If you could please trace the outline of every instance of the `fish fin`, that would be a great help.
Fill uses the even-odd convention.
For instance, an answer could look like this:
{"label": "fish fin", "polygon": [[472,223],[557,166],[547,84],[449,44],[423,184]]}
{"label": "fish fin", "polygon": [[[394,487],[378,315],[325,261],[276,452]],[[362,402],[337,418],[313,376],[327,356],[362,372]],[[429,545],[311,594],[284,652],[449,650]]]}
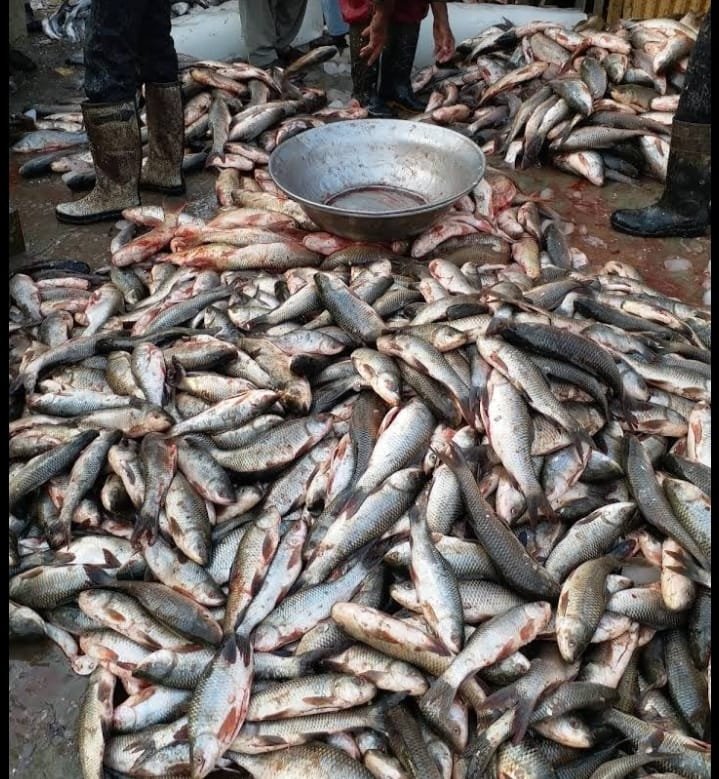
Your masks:
{"label": "fish fin", "polygon": [[498,690],[487,697],[478,709],[478,713],[488,712],[492,712],[511,707],[517,705],[518,701],[516,684],[511,684]]}
{"label": "fish fin", "polygon": [[420,700],[419,705],[422,712],[431,722],[442,723],[447,717],[455,697],[456,690],[441,677],[439,677],[433,682],[428,691],[424,694]]}
{"label": "fish fin", "polygon": [[536,704],[536,696],[528,696],[523,698],[519,698],[515,710],[515,715],[512,728],[512,735],[511,740],[513,745],[518,745],[523,739],[529,727],[530,719]]}
{"label": "fish fin", "polygon": [[111,586],[116,583],[116,580],[108,574],[102,566],[91,564],[85,564],[83,567],[86,574],[94,586],[98,586],[102,587]]}
{"label": "fish fin", "polygon": [[163,223],[167,224],[170,226],[176,226],[180,215],[187,206],[187,202],[174,203],[168,202],[163,198],[162,206],[165,218]]}
{"label": "fish fin", "polygon": [[103,549],[103,556],[105,561],[105,565],[112,568],[120,568],[121,564],[117,557],[111,553],[109,549]]}

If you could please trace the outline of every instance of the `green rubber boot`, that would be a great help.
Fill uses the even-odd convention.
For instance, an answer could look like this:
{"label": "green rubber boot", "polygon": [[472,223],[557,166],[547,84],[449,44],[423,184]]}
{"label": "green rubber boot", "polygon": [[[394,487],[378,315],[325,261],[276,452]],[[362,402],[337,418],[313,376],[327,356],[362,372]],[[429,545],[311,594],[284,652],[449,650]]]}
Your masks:
{"label": "green rubber boot", "polygon": [[182,164],[184,153],[184,119],[180,84],[176,83],[147,84],[145,91],[148,132],[148,159],[141,172],[140,185],[141,189],[156,191],[171,195],[179,195],[185,193],[185,183],[182,171]]}
{"label": "green rubber boot", "polygon": [[96,175],[95,186],[89,194],[78,200],[59,204],[55,210],[56,218],[62,223],[83,224],[119,218],[123,209],[140,205],[139,183],[142,154],[139,124],[135,102],[131,100],[112,104],[87,102],[82,104],[82,112]]}

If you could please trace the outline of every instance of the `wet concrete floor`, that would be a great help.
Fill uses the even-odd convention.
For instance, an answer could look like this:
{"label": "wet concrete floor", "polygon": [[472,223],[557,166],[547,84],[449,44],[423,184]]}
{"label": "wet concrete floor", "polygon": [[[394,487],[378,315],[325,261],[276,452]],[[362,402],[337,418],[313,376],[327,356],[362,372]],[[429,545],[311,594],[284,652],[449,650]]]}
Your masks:
{"label": "wet concrete floor", "polygon": [[[553,169],[534,169],[525,172],[507,171],[527,194],[551,190],[551,207],[577,225],[568,242],[586,254],[592,268],[597,269],[609,260],[618,260],[636,267],[647,281],[661,291],[691,303],[701,303],[712,237],[693,239],[642,239],[625,236],[611,230],[608,217],[615,208],[644,206],[658,197],[663,188],[659,183],[645,180],[635,187],[612,182],[600,188]],[[10,717],[9,722],[9,775],[15,779],[68,779],[80,776],[75,731],[80,700],[87,680],[75,675],[62,653],[51,642],[11,644],[9,668]],[[109,264],[109,243],[115,231],[112,223],[76,227],[58,224],[52,212],[56,203],[81,196],[70,192],[56,173],[34,180],[21,179],[16,170],[28,156],[9,154],[9,200],[19,211],[26,244],[26,254],[10,258],[10,272],[20,270],[26,263],[39,259],[62,258],[82,260],[96,268]],[[55,49],[55,60],[40,61],[41,68],[34,78],[16,79],[26,92],[11,98],[11,112],[34,100],[50,102],[53,95],[51,82],[59,57]],[[202,172],[188,175],[187,211],[204,217],[215,211],[214,174]],[[162,195],[143,195],[144,203],[163,203]],[[347,79],[338,78],[334,87],[343,90],[347,88]],[[332,87],[333,80],[319,75],[316,82]],[[502,160],[489,158],[488,163],[502,170]],[[69,87],[62,100],[75,99]],[[43,53],[50,50],[43,44]]]}

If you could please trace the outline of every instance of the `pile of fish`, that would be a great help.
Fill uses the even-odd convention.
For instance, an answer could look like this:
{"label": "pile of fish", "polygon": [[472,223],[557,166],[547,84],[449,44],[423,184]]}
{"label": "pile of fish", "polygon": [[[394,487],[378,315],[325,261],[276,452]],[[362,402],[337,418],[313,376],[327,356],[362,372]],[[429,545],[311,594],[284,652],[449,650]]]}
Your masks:
{"label": "pile of fish", "polygon": [[[523,168],[546,163],[600,186],[607,180],[631,182],[644,175],[663,181],[666,175],[671,127],[689,56],[699,26],[695,15],[689,14],[679,21],[667,18],[622,22],[613,32],[601,31],[603,21],[594,17],[569,29],[555,22],[533,22],[519,26],[494,26],[457,45],[457,64],[441,69],[434,65],[417,72],[412,82],[415,90],[429,99],[425,113],[409,119],[448,126],[474,139],[488,156],[501,155],[509,166]],[[198,61],[181,70],[185,109],[185,173],[202,167],[247,171],[289,137],[325,123],[367,117],[367,111],[352,101],[344,107],[328,106],[324,91],[298,87],[295,77],[336,55],[334,46],[313,49],[286,69],[263,70],[241,62]],[[73,191],[91,188],[95,182],[90,151],[66,151],[86,142],[79,105],[38,106],[34,130],[11,147],[17,152],[52,152],[32,159],[19,169],[22,176],[39,176],[51,171],[63,173],[63,180]],[[147,142],[147,128],[142,126],[143,143]]]}
{"label": "pile of fish", "polygon": [[[74,43],[84,40],[86,22],[89,15],[92,0],[63,0],[59,3],[49,3],[44,0],[36,0],[30,3],[32,11],[43,15],[40,22],[42,30],[47,37],[53,40],[64,40]],[[225,0],[182,0],[171,4],[171,12],[173,17],[181,16],[189,13],[194,6],[200,9],[218,5]]]}
{"label": "pile of fish", "polygon": [[68,261],[38,265],[10,278],[10,582],[10,637],[51,638],[89,681],[79,716],[79,754],[84,777],[208,776],[216,769],[245,770],[253,777],[460,779],[464,777],[617,777],[643,770],[696,779],[710,777],[711,407],[710,312],[652,290],[631,268],[609,261],[596,275],[585,272],[586,259],[569,245],[570,229],[540,197],[522,194],[508,177],[494,171],[441,222],[410,242],[358,244],[318,231],[296,204],[259,188],[259,169],[219,195],[230,200],[208,221],[146,205],[123,213],[138,235],[122,230],[113,241],[110,266],[95,272]]}
{"label": "pile of fish", "polygon": [[[326,108],[327,97],[323,90],[299,87],[294,81],[309,69],[336,56],[338,49],[332,45],[311,50],[283,70],[265,70],[245,63],[184,59],[186,66],[179,72],[184,100],[185,136],[184,174],[206,167],[216,170],[234,168],[239,171],[251,170],[255,161],[266,162],[268,154],[276,144],[297,133],[325,122],[367,117],[367,110],[355,105],[343,108]],[[11,148],[15,153],[36,155],[18,169],[21,175],[28,178],[41,176],[51,172],[62,173],[63,182],[75,192],[94,187],[95,175],[79,103],[37,105],[22,117],[27,121],[34,120],[34,128],[22,136]],[[144,163],[147,153],[146,111],[140,111]]]}
{"label": "pile of fish", "polygon": [[620,21],[613,31],[602,31],[602,21],[595,16],[570,30],[554,22],[539,21],[517,26],[493,26],[456,47],[461,61],[460,72],[440,71],[433,65],[417,74],[413,83],[416,90],[432,88],[427,110],[418,120],[453,124],[481,143],[488,154],[501,153],[509,166],[525,168],[544,162],[601,186],[606,179],[629,182],[642,174],[665,180],[671,128],[690,54],[700,26],[697,17],[691,13],[679,20],[668,18]]}

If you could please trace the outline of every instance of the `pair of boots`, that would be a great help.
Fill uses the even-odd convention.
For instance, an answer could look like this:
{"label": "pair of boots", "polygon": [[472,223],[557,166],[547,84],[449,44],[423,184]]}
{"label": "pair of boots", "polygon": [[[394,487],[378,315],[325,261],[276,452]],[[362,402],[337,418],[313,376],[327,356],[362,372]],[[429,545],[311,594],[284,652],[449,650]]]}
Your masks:
{"label": "pair of boots", "polygon": [[57,219],[63,223],[82,224],[118,218],[122,210],[140,204],[140,188],[175,195],[184,193],[185,185],[182,170],[184,151],[184,120],[180,85],[176,82],[164,84],[146,84],[146,106],[148,130],[148,161],[142,169],[142,147],[137,109],[134,99],[118,103],[82,103],[82,111],[96,176],[95,186],[89,194],[76,201],[59,204],[55,210]]}
{"label": "pair of boots", "polygon": [[349,33],[353,95],[367,109],[370,118],[389,118],[393,116],[392,107],[399,107],[417,113],[423,111],[426,104],[416,98],[412,89],[410,78],[420,30],[420,23],[392,23],[389,34],[390,39],[381,56],[379,61],[370,66],[358,54],[366,42],[361,39],[361,33],[367,24],[351,24]]}
{"label": "pair of boots", "polygon": [[620,232],[645,237],[693,237],[705,234],[709,221],[709,208],[711,196],[711,125],[679,121],[675,119],[673,124],[665,187],[664,192],[658,202],[645,208],[617,210],[611,216],[611,225]]}

